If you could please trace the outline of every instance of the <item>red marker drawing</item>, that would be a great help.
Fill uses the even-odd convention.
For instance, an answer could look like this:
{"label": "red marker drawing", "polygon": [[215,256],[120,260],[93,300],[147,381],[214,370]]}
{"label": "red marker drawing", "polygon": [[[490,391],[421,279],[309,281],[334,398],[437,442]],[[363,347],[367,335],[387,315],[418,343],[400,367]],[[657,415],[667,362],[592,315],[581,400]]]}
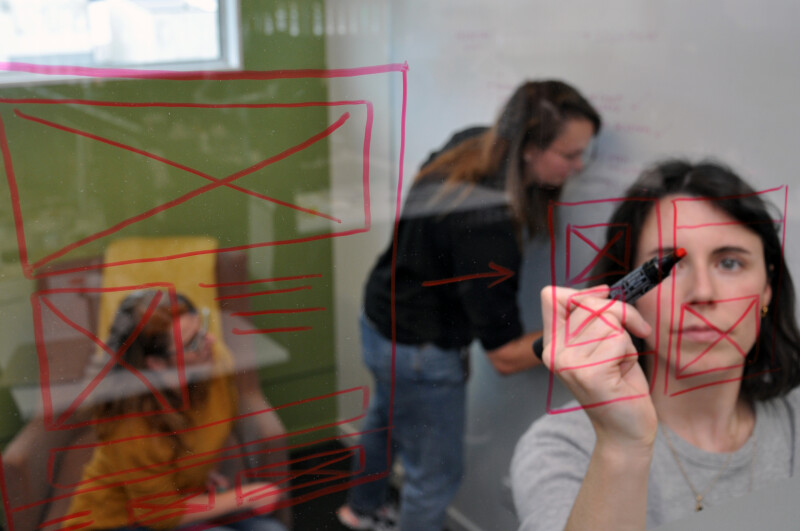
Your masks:
{"label": "red marker drawing", "polygon": [[492,283],[487,287],[492,287],[512,277],[516,273],[506,268],[498,265],[490,261],[489,266],[494,272],[479,273],[439,280],[431,281],[426,281],[421,284],[426,287],[427,287],[482,278],[487,278],[500,277]]}
{"label": "red marker drawing", "polygon": [[[687,253],[684,248],[679,248],[661,258],[657,256],[646,262],[626,275],[609,288],[609,298],[633,304],[636,300],[656,286],[667,277],[672,269]],[[543,341],[540,336],[532,345],[534,353],[541,360],[543,351]]]}

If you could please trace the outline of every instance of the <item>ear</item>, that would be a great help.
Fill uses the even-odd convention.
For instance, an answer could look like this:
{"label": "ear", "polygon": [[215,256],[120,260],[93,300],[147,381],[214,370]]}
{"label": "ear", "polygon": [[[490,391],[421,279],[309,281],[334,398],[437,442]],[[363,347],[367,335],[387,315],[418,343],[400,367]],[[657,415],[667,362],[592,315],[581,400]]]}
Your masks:
{"label": "ear", "polygon": [[764,305],[769,306],[771,301],[772,291],[769,279],[767,279],[767,282],[761,296],[761,304]]}
{"label": "ear", "polygon": [[153,371],[162,371],[168,368],[167,362],[162,358],[155,356],[146,356],[145,359],[146,368]]}
{"label": "ear", "polygon": [[522,149],[522,155],[523,159],[526,164],[530,164],[538,157],[541,152],[541,150],[532,143],[530,143]]}

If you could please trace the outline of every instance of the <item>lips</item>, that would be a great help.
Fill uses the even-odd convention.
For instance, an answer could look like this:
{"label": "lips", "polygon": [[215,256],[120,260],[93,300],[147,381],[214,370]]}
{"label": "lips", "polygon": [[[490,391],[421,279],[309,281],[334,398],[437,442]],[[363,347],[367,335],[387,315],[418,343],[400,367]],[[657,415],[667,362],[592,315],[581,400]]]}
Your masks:
{"label": "lips", "polygon": [[681,341],[686,341],[698,343],[710,343],[716,340],[720,337],[720,332],[712,327],[698,325],[692,326],[684,327],[676,332],[679,336]]}

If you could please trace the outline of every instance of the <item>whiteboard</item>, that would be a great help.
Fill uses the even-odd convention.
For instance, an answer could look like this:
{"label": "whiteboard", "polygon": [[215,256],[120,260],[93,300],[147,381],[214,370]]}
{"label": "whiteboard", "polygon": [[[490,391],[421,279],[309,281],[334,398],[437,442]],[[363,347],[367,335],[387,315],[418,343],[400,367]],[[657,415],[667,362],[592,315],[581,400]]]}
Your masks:
{"label": "whiteboard", "polygon": [[[800,254],[793,244],[799,231],[800,212],[793,208],[800,192],[800,176],[797,168],[800,77],[800,3],[785,0],[747,1],[551,0],[407,0],[391,2],[390,61],[409,63],[404,166],[410,176],[433,149],[443,144],[453,132],[470,125],[491,123],[515,87],[526,79],[559,78],[577,87],[601,112],[604,122],[594,163],[569,183],[562,198],[565,202],[620,197],[644,167],[666,157],[711,158],[728,164],[758,191],[788,185],[785,250],[793,277],[800,280]],[[498,377],[480,353],[473,357],[473,374],[469,385],[468,424],[466,438],[467,471],[460,491],[448,515],[453,529],[513,529],[516,525],[507,477],[508,464],[515,442],[530,422],[543,413],[544,375],[536,370],[506,378]],[[549,265],[540,260],[550,252],[546,245],[525,254],[539,260],[526,260],[520,297],[527,329],[541,327],[537,288],[550,277]],[[601,205],[594,209],[565,209],[563,224],[608,218],[611,205]]]}
{"label": "whiteboard", "polygon": [[[646,165],[668,156],[684,156],[695,160],[709,156],[727,163],[758,190],[789,184],[789,205],[797,198],[799,179],[797,167],[800,79],[800,4],[788,1],[714,1],[576,0],[504,0],[498,3],[476,0],[406,0],[392,3],[392,61],[409,63],[406,150],[405,166],[412,172],[435,146],[440,146],[454,130],[477,123],[490,123],[514,88],[525,79],[560,78],[579,88],[599,110],[605,120],[596,161],[566,190],[565,200],[618,196]],[[799,215],[788,208],[787,243],[791,237]],[[788,262],[800,265],[800,254],[787,244]]]}

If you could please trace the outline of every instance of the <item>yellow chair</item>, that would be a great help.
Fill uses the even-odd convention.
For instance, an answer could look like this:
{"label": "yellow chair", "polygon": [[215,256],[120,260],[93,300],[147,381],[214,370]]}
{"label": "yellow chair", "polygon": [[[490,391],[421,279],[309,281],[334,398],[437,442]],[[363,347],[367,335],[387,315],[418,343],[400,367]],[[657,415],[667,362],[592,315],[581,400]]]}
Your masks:
{"label": "yellow chair", "polygon": [[[80,263],[98,264],[97,258],[60,264],[65,274],[44,277],[40,282],[39,291],[65,286],[103,288],[79,290],[70,311],[87,314],[73,317],[76,321],[96,323],[93,332],[103,339],[121,299],[130,293],[129,288],[155,283],[173,285],[176,291],[185,294],[200,308],[209,308],[209,331],[225,346],[222,351],[228,358],[238,392],[239,416],[234,425],[236,453],[248,456],[224,461],[230,475],[243,468],[267,467],[278,474],[285,473],[288,465],[284,426],[262,392],[257,375],[256,354],[247,335],[234,335],[231,329],[247,327],[247,322],[231,314],[246,310],[246,298],[234,297],[247,292],[246,254],[240,252],[192,254],[180,259],[147,261],[150,257],[185,254],[200,249],[213,251],[217,247],[214,239],[198,237],[121,238],[109,246],[104,257],[105,264],[119,264],[105,268],[81,268]],[[83,466],[91,456],[91,447],[56,454],[51,467],[50,461],[52,449],[85,445],[96,440],[91,426],[80,426],[70,429],[52,430],[40,413],[29,421],[2,453],[6,483],[13,486],[7,493],[12,511],[8,520],[16,531],[34,530],[63,517],[69,504],[70,487],[80,479]],[[90,353],[84,347],[84,351],[64,350],[64,356],[53,356],[63,362],[51,371],[50,381],[88,378],[109,361],[108,354],[98,349]],[[289,508],[279,510],[279,517],[289,526],[291,521]],[[87,412],[79,409],[72,420],[79,421]]]}

